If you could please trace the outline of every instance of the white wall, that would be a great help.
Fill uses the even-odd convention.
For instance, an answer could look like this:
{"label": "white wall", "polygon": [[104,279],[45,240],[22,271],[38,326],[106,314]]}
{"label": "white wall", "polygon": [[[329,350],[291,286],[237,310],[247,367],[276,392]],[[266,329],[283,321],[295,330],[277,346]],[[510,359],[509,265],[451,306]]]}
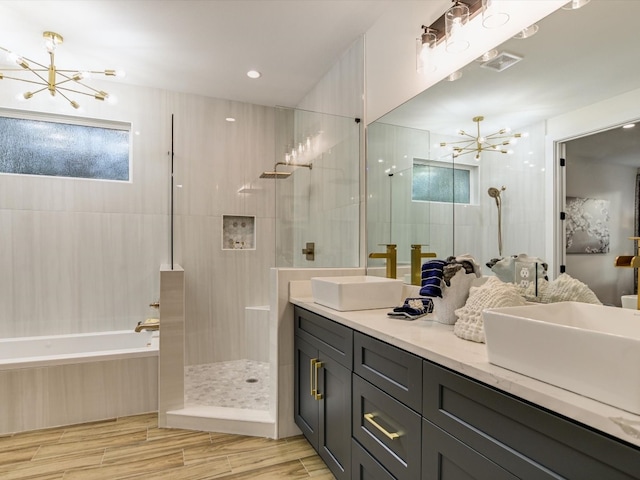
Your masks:
{"label": "white wall", "polygon": [[[271,108],[152,89],[144,89],[106,81],[100,87],[119,96],[119,103],[113,106],[84,99],[82,112],[76,112],[65,102],[36,96],[29,102],[18,102],[13,95],[17,90],[8,82],[0,92],[0,106],[125,121],[134,125],[132,182],[121,183],[61,178],[0,175],[0,303],[0,333],[2,337],[102,330],[130,329],[153,313],[147,305],[159,298],[159,265],[169,263],[170,117],[175,114],[175,262],[184,267],[186,279],[187,364],[244,358],[244,306],[268,304],[268,271],[274,261],[274,212],[272,183],[258,180],[259,172],[273,168],[273,112]],[[222,214],[257,216],[257,245],[254,251],[222,251]],[[242,186],[254,187],[251,195],[237,193]],[[238,120],[232,124],[223,120],[230,115]]]}

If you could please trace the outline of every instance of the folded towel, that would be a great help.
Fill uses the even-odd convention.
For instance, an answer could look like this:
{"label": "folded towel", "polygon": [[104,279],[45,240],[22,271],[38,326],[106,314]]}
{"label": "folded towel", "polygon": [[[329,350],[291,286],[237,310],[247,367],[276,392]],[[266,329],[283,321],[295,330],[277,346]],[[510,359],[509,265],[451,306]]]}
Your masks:
{"label": "folded towel", "polygon": [[405,299],[404,304],[400,307],[393,308],[393,311],[388,313],[388,316],[395,318],[400,318],[412,320],[428,314],[429,313],[433,312],[433,302],[431,298],[410,297]]}
{"label": "folded towel", "polygon": [[447,262],[443,260],[433,260],[426,262],[422,265],[421,280],[421,286],[420,295],[428,297],[442,297],[442,281],[444,273],[444,267],[446,266]]}

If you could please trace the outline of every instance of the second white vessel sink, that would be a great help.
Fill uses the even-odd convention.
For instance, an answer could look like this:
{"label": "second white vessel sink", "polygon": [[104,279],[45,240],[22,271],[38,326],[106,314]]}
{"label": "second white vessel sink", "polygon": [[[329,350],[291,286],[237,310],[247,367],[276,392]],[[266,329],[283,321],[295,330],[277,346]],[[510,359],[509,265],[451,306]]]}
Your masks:
{"label": "second white vessel sink", "polygon": [[340,311],[346,311],[389,308],[397,306],[403,302],[402,293],[403,281],[396,279],[391,279],[383,277],[359,275],[357,276],[320,277],[311,278],[312,295],[315,303]]}
{"label": "second white vessel sink", "polygon": [[640,311],[574,302],[561,302],[552,304],[488,309],[483,312],[487,351],[489,362],[636,414],[640,413]]}

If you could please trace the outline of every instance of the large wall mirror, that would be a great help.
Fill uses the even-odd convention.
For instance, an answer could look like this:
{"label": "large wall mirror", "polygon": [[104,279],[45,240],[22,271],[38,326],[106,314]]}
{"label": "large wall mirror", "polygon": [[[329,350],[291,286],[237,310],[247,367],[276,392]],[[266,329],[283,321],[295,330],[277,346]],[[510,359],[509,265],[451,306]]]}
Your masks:
{"label": "large wall mirror", "polygon": [[[583,118],[584,129],[571,138],[549,140],[549,126],[573,111],[578,119],[583,108],[588,116],[598,116],[590,106],[640,89],[635,21],[640,15],[640,2],[632,0],[593,0],[578,11],[560,9],[537,23],[538,33],[528,38],[513,38],[496,48],[506,55],[491,68],[476,60],[462,69],[462,77],[454,82],[444,80],[367,126],[367,252],[380,251],[380,244],[398,244],[398,265],[409,264],[410,244],[426,244],[423,250],[435,252],[439,258],[470,252],[482,265],[494,258],[524,253],[546,259],[553,267],[549,274],[556,277],[561,269],[589,285],[605,304],[619,305],[621,294],[633,293],[633,270],[613,267],[616,255],[635,253],[635,245],[627,238],[634,236],[636,176],[640,163],[640,126],[622,131],[619,124],[593,127]],[[565,237],[566,222],[558,220],[567,198],[603,199],[606,210],[598,221],[606,223],[609,247],[596,253],[567,251]],[[510,155],[485,150],[477,161],[474,153],[453,156],[450,147],[440,147],[463,139],[456,133],[461,129],[473,136],[486,136],[505,128],[529,134],[503,149],[514,151]],[[414,190],[426,181],[433,188],[449,188],[453,192],[445,199],[417,199]],[[465,183],[444,181],[444,176],[459,169],[465,171]],[[553,162],[557,152],[565,153],[568,167],[561,169]],[[574,238],[585,242],[584,235],[603,235],[594,229]],[[505,63],[513,56],[522,59],[507,68]],[[466,188],[463,202],[454,190]],[[640,103],[634,117],[625,119],[629,122],[640,118]],[[369,259],[368,266],[381,264],[379,260]],[[427,173],[440,166],[439,175]],[[477,115],[485,118],[479,122],[472,121]],[[501,222],[501,242],[497,236]]]}

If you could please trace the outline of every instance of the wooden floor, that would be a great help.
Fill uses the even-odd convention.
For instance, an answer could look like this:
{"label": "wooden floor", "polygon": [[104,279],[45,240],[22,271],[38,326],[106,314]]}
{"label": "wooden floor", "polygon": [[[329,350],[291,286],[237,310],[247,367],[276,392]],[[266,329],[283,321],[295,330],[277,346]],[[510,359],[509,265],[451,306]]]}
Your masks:
{"label": "wooden floor", "polygon": [[204,479],[304,479],[330,480],[334,477],[303,436],[279,440],[224,434],[157,428],[157,414],[147,414],[99,422],[0,436],[0,476],[1,480],[24,479],[50,480],[135,479],[161,480]]}

